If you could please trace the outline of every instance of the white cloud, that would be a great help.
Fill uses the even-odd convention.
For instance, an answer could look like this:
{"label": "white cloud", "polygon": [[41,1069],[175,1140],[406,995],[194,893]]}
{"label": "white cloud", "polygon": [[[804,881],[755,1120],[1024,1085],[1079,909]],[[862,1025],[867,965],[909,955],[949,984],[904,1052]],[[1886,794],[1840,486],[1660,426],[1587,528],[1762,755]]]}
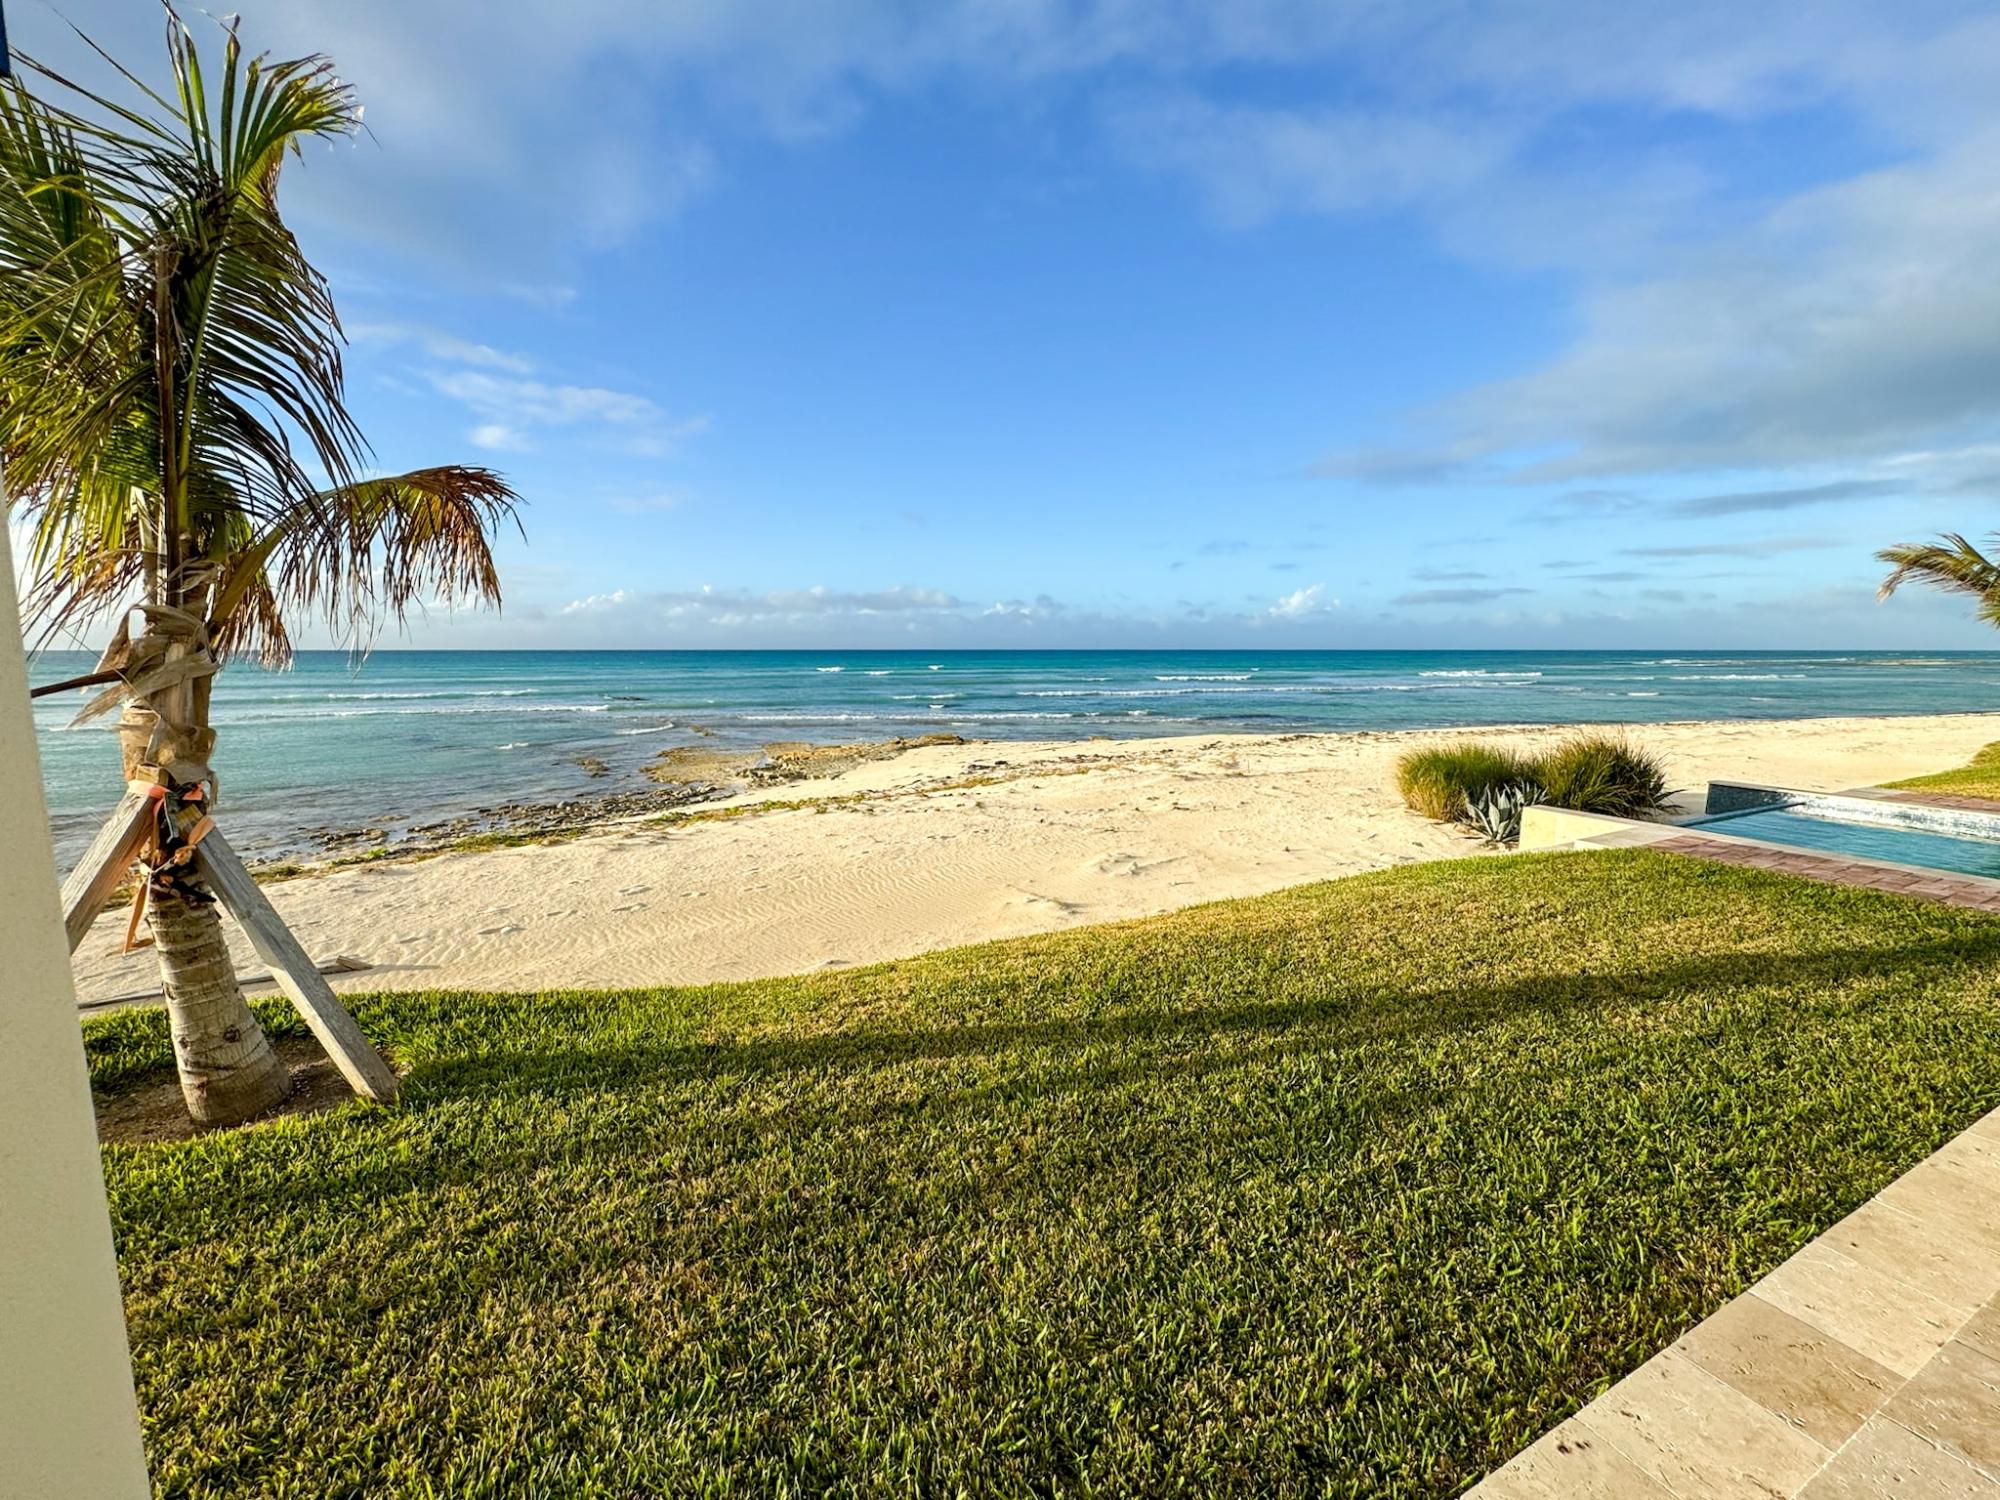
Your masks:
{"label": "white cloud", "polygon": [[457,370],[437,372],[430,377],[434,388],[482,413],[528,425],[568,425],[588,420],[620,424],[650,423],[659,420],[662,414],[654,403],[644,396],[598,387],[552,384],[532,379],[496,375],[476,371]]}
{"label": "white cloud", "polygon": [[1800,194],[1777,205],[1752,228],[1684,253],[1659,274],[1599,289],[1584,299],[1578,339],[1544,367],[1467,393],[1422,416],[1431,433],[1400,449],[1338,455],[1335,471],[1383,475],[1404,464],[1413,475],[1467,467],[1527,480],[1704,470],[1764,471],[1835,462],[1895,461],[1908,483],[1930,479],[1915,453],[1937,443],[2000,440],[2000,284],[1990,269],[2000,258],[2000,194],[1993,190],[1990,163],[2000,142],[1996,127],[1946,154]]}
{"label": "white cloud", "polygon": [[365,322],[351,325],[347,331],[351,340],[359,345],[389,346],[413,344],[429,357],[453,363],[502,370],[518,375],[529,375],[534,369],[533,362],[525,356],[500,350],[423,325],[391,322]]}
{"label": "white cloud", "polygon": [[[245,6],[245,40],[286,55],[328,46],[369,107],[370,141],[314,155],[296,188],[303,211],[366,242],[449,256],[494,284],[561,288],[563,252],[621,242],[702,194],[742,138],[804,139],[849,126],[880,95],[947,83],[1017,91],[1052,78],[1174,91],[1227,88],[1232,76],[1293,75],[1307,101],[1328,73],[1340,76],[1340,107],[1314,100],[1291,122],[1218,114],[1249,168],[1240,206],[1271,212],[1287,191],[1310,209],[1407,198],[1493,159],[1492,134],[1524,138],[1559,115],[1608,107],[1736,120],[1832,103],[1859,111],[1886,139],[1937,143],[1988,116],[1999,28],[1980,5],[1922,0],[1891,8],[1874,0],[1766,0],[1750,18],[1731,0],[1526,0],[1509,6],[1330,4],[1323,0],[1009,0],[942,0],[914,7],[899,0],[681,0],[577,0],[555,25],[534,6],[488,5],[469,26],[462,8],[391,0],[257,0]],[[30,7],[14,20],[19,44],[64,66],[82,62],[62,23],[71,19],[122,57],[157,56],[157,25],[125,0],[69,0],[60,15]],[[1226,189],[1213,153],[1180,135],[1166,156]],[[1549,226],[1549,236],[1591,234],[1588,218]]]}
{"label": "white cloud", "polygon": [[469,431],[468,438],[475,446],[492,451],[520,451],[526,449],[528,445],[523,435],[513,428],[501,423],[487,423],[476,426]]}
{"label": "white cloud", "polygon": [[473,429],[472,440],[484,448],[525,449],[532,430],[551,428],[593,428],[617,434],[619,446],[640,456],[661,457],[710,427],[712,419],[705,414],[673,421],[653,400],[638,394],[601,387],[556,383],[474,369],[432,369],[426,377],[437,392],[458,401],[485,420]]}
{"label": "white cloud", "polygon": [[1283,620],[1296,621],[1337,610],[1339,606],[1339,600],[1325,597],[1323,584],[1313,583],[1283,596],[1272,605],[1267,612],[1270,617]]}
{"label": "white cloud", "polygon": [[1129,101],[1112,112],[1113,130],[1129,154],[1148,165],[1186,174],[1198,184],[1217,216],[1230,225],[1248,226],[1288,211],[1332,213],[1442,201],[1465,193],[1506,159],[1515,143],[1508,128],[1391,109],[1284,110],[1222,107],[1186,92]]}
{"label": "white cloud", "polygon": [[608,593],[594,594],[571,601],[561,606],[558,612],[563,615],[600,614],[615,610],[624,605],[634,597],[628,591],[620,589]]}

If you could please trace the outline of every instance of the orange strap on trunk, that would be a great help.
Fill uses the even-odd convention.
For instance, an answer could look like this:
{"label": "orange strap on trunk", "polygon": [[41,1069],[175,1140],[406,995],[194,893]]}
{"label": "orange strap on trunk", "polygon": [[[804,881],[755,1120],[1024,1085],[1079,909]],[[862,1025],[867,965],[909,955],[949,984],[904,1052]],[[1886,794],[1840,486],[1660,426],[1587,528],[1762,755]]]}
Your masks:
{"label": "orange strap on trunk", "polygon": [[147,907],[150,887],[151,867],[159,855],[158,817],[167,792],[165,785],[135,781],[128,784],[130,789],[141,792],[154,803],[153,818],[150,831],[140,848],[139,859],[146,873],[141,878],[132,899],[127,931],[122,952],[129,954],[143,944],[137,939],[137,928]]}

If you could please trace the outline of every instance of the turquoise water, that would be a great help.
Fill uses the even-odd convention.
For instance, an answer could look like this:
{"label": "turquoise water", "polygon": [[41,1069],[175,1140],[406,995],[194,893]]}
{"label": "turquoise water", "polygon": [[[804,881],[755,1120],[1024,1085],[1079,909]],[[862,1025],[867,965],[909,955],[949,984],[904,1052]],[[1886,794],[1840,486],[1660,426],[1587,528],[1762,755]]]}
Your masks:
{"label": "turquoise water", "polygon": [[1712,824],[1715,832],[1802,848],[1996,878],[2000,878],[2000,842],[1935,833],[1924,829],[1845,822],[1806,811],[1787,808],[1764,810],[1703,821],[1703,827]]}
{"label": "turquoise water", "polygon": [[[949,730],[974,738],[1071,738],[1241,731],[1409,729],[1487,724],[1904,714],[2000,709],[2000,653],[1388,652],[381,652],[357,666],[341,653],[308,653],[286,674],[233,665],[217,681],[215,715],[224,810],[238,843],[266,855],[297,846],[301,828],[447,816],[504,801],[541,801],[644,786],[637,769],[662,747],[693,741],[699,725],[730,746],[780,739],[840,741]],[[44,774],[59,846],[75,851],[118,790],[116,741],[104,730],[60,731],[82,695],[37,701]],[[32,674],[43,683],[89,670],[91,657],[66,651],[39,657]],[[575,761],[600,758],[612,774],[592,780]]]}

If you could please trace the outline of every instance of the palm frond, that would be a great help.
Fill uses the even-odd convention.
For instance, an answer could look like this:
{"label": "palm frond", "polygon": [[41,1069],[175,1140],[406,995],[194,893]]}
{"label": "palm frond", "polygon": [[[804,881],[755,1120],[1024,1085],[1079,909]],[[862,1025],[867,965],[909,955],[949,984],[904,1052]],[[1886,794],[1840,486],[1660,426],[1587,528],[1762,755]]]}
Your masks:
{"label": "palm frond", "polygon": [[220,649],[287,658],[289,610],[315,610],[348,636],[365,636],[378,611],[397,619],[427,598],[497,600],[500,586],[486,537],[514,515],[515,494],[490,470],[443,467],[368,479],[369,450],[345,402],[341,324],[326,280],[309,262],[278,211],[279,173],[306,139],[344,137],[359,128],[359,105],[323,56],[277,61],[244,53],[234,22],[225,24],[219,66],[205,65],[193,32],[167,8],[169,88],[156,89],[107,56],[133,92],[130,103],[89,88],[25,57],[22,78],[0,86],[0,436],[16,501],[32,522],[28,605],[48,628],[69,629],[144,596],[205,618]]}
{"label": "palm frond", "polygon": [[290,652],[285,636],[268,628],[268,611],[244,610],[267,594],[275,603],[317,612],[337,634],[357,647],[365,645],[373,628],[386,619],[400,621],[424,603],[499,603],[502,588],[491,548],[491,535],[517,518],[518,497],[498,474],[480,467],[442,466],[360,481],[327,491],[223,560],[212,607],[211,628],[228,651],[256,650],[266,662],[282,662]]}
{"label": "palm frond", "polygon": [[1986,622],[2000,626],[2000,566],[1960,534],[1946,534],[1936,543],[1898,544],[1876,553],[1877,559],[1893,569],[1879,586],[1878,597],[1886,599],[1905,583],[1914,580],[1945,591],[1972,595],[1979,600],[1978,613]]}

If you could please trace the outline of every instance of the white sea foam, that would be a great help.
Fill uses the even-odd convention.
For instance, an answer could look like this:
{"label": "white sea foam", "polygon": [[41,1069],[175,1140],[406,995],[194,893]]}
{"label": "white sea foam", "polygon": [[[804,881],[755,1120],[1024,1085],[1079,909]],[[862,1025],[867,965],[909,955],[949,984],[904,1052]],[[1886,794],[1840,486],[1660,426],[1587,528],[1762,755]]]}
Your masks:
{"label": "white sea foam", "polygon": [[1490,671],[1483,669],[1444,670],[1421,670],[1417,675],[1424,678],[1499,679],[1540,679],[1544,674],[1539,671]]}

